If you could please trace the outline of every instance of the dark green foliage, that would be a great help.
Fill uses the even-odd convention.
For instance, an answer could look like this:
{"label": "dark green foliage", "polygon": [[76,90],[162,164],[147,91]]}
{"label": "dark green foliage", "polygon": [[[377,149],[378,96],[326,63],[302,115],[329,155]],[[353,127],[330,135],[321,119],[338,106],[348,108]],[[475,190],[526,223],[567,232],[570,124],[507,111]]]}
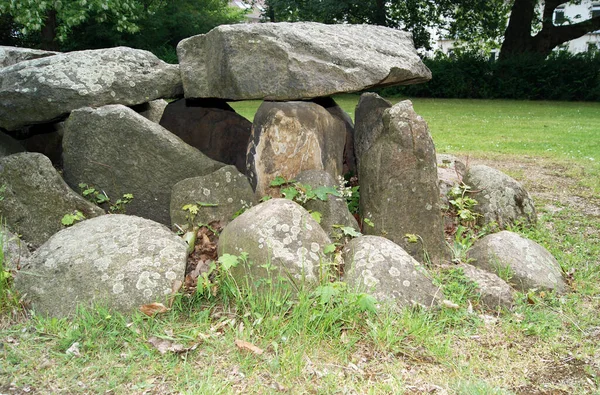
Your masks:
{"label": "dark green foliage", "polygon": [[546,60],[536,55],[515,56],[501,61],[491,61],[485,56],[472,53],[464,53],[452,58],[444,55],[423,61],[431,69],[433,77],[430,82],[418,85],[384,88],[379,94],[389,96],[396,95],[414,97],[506,99],[585,101],[600,101],[600,52],[573,54],[563,51],[553,52]]}

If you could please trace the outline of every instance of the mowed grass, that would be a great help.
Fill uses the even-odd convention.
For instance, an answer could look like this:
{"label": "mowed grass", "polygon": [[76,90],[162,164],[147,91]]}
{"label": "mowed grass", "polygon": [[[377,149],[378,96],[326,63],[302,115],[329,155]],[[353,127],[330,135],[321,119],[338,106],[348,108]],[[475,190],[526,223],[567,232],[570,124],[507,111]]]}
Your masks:
{"label": "mowed grass", "polygon": [[[429,123],[438,152],[448,152],[498,166],[525,183],[534,195],[539,215],[538,227],[513,229],[545,246],[557,259],[569,281],[570,291],[564,295],[536,291],[516,295],[516,305],[512,311],[491,311],[481,307],[471,285],[456,273],[431,270],[437,284],[457,308],[406,308],[398,312],[384,307],[374,312],[362,308],[350,294],[302,292],[297,298],[268,293],[239,296],[224,303],[221,296],[178,296],[169,312],[151,318],[139,313],[124,316],[101,308],[81,310],[72,319],[23,318],[18,311],[3,310],[0,320],[0,393],[229,394],[424,394],[600,394],[600,222],[598,194],[598,150],[600,115],[600,104],[415,99],[414,107]],[[152,337],[193,349],[186,352],[160,351],[148,342]],[[260,102],[244,102],[232,104],[241,113],[251,119]],[[335,99],[352,115],[359,96],[346,94]],[[262,349],[262,354],[237,346],[235,340],[244,340]]]}

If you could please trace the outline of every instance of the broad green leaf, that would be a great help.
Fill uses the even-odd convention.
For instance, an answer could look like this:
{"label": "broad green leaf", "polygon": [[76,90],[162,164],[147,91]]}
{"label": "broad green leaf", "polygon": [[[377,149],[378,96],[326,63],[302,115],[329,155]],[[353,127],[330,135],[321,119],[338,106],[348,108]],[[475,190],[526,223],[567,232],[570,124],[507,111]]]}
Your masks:
{"label": "broad green leaf", "polygon": [[414,234],[405,234],[405,237],[409,243],[417,243],[418,241],[418,235]]}
{"label": "broad green leaf", "polygon": [[332,253],[335,252],[336,248],[336,245],[332,243],[327,245],[326,245],[323,250],[323,253],[326,254]]}
{"label": "broad green leaf", "polygon": [[320,212],[316,211],[315,211],[310,212],[310,213],[312,217],[316,222],[320,224],[322,219],[322,214]]}
{"label": "broad green leaf", "polygon": [[319,303],[323,305],[329,303],[333,298],[339,294],[339,290],[337,289],[333,286],[329,284],[321,286],[320,286],[315,290],[315,294],[319,297]]}
{"label": "broad green leaf", "polygon": [[366,311],[374,313],[376,312],[376,305],[377,301],[373,296],[366,294],[363,293],[358,296],[357,303],[359,307],[362,311]]}
{"label": "broad green leaf", "polygon": [[367,218],[364,218],[363,221],[363,223],[371,227],[374,227],[374,222]]}
{"label": "broad green leaf", "polygon": [[341,229],[345,237],[346,236],[357,237],[361,236],[361,233],[355,230],[354,228],[345,226],[340,226],[339,228]]}
{"label": "broad green leaf", "polygon": [[315,189],[314,190],[315,195],[318,199],[323,201],[327,201],[328,197],[327,195],[329,195],[340,196],[339,192],[333,187],[328,187],[322,186]]}
{"label": "broad green leaf", "polygon": [[270,186],[275,187],[284,185],[289,183],[292,182],[285,179],[285,178],[281,176],[277,176],[274,180],[271,181]]}
{"label": "broad green leaf", "polygon": [[232,267],[236,267],[238,264],[239,259],[237,256],[229,254],[223,254],[220,258],[219,256],[218,262],[220,263],[221,267],[224,271],[229,271]]}
{"label": "broad green leaf", "polygon": [[299,193],[297,189],[295,187],[291,186],[281,190],[281,192],[286,199],[293,200]]}

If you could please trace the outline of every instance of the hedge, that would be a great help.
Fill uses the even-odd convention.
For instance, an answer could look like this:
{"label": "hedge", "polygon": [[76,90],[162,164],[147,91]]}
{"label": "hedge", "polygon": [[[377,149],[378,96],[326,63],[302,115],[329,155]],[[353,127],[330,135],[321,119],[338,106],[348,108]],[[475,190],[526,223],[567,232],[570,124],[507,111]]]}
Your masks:
{"label": "hedge", "polygon": [[388,96],[398,96],[444,98],[522,99],[537,100],[600,101],[600,52],[573,54],[559,50],[545,59],[534,56],[523,56],[501,61],[491,61],[482,55],[467,53],[451,58],[443,55],[430,59],[424,59],[424,63],[431,69],[433,77],[428,83],[416,85],[390,87],[381,89],[380,94]]}

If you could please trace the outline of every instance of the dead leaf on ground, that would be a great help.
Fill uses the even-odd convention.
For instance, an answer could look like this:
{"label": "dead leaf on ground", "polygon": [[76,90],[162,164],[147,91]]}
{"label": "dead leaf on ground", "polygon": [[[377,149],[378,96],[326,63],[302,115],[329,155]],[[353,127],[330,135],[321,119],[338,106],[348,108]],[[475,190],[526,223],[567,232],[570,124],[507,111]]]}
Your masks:
{"label": "dead leaf on ground", "polygon": [[449,300],[443,300],[442,303],[443,306],[452,309],[459,309],[460,307],[459,305]]}
{"label": "dead leaf on ground", "polygon": [[251,343],[245,341],[240,339],[235,339],[235,343],[237,347],[241,350],[244,350],[249,351],[257,355],[262,355],[264,351],[260,348]]}
{"label": "dead leaf on ground", "polygon": [[194,350],[199,346],[198,342],[190,347],[186,347],[181,344],[176,343],[170,340],[158,338],[154,336],[148,339],[148,343],[152,344],[162,355],[168,352],[172,352],[178,354],[185,353]]}
{"label": "dead leaf on ground", "polygon": [[69,355],[71,355],[75,357],[79,357],[81,356],[79,346],[80,348],[80,346],[79,342],[75,342],[66,350],[66,354]]}
{"label": "dead leaf on ground", "polygon": [[165,313],[165,312],[169,311],[169,309],[161,303],[152,303],[140,306],[140,311],[145,314],[152,317],[153,316],[157,314]]}

